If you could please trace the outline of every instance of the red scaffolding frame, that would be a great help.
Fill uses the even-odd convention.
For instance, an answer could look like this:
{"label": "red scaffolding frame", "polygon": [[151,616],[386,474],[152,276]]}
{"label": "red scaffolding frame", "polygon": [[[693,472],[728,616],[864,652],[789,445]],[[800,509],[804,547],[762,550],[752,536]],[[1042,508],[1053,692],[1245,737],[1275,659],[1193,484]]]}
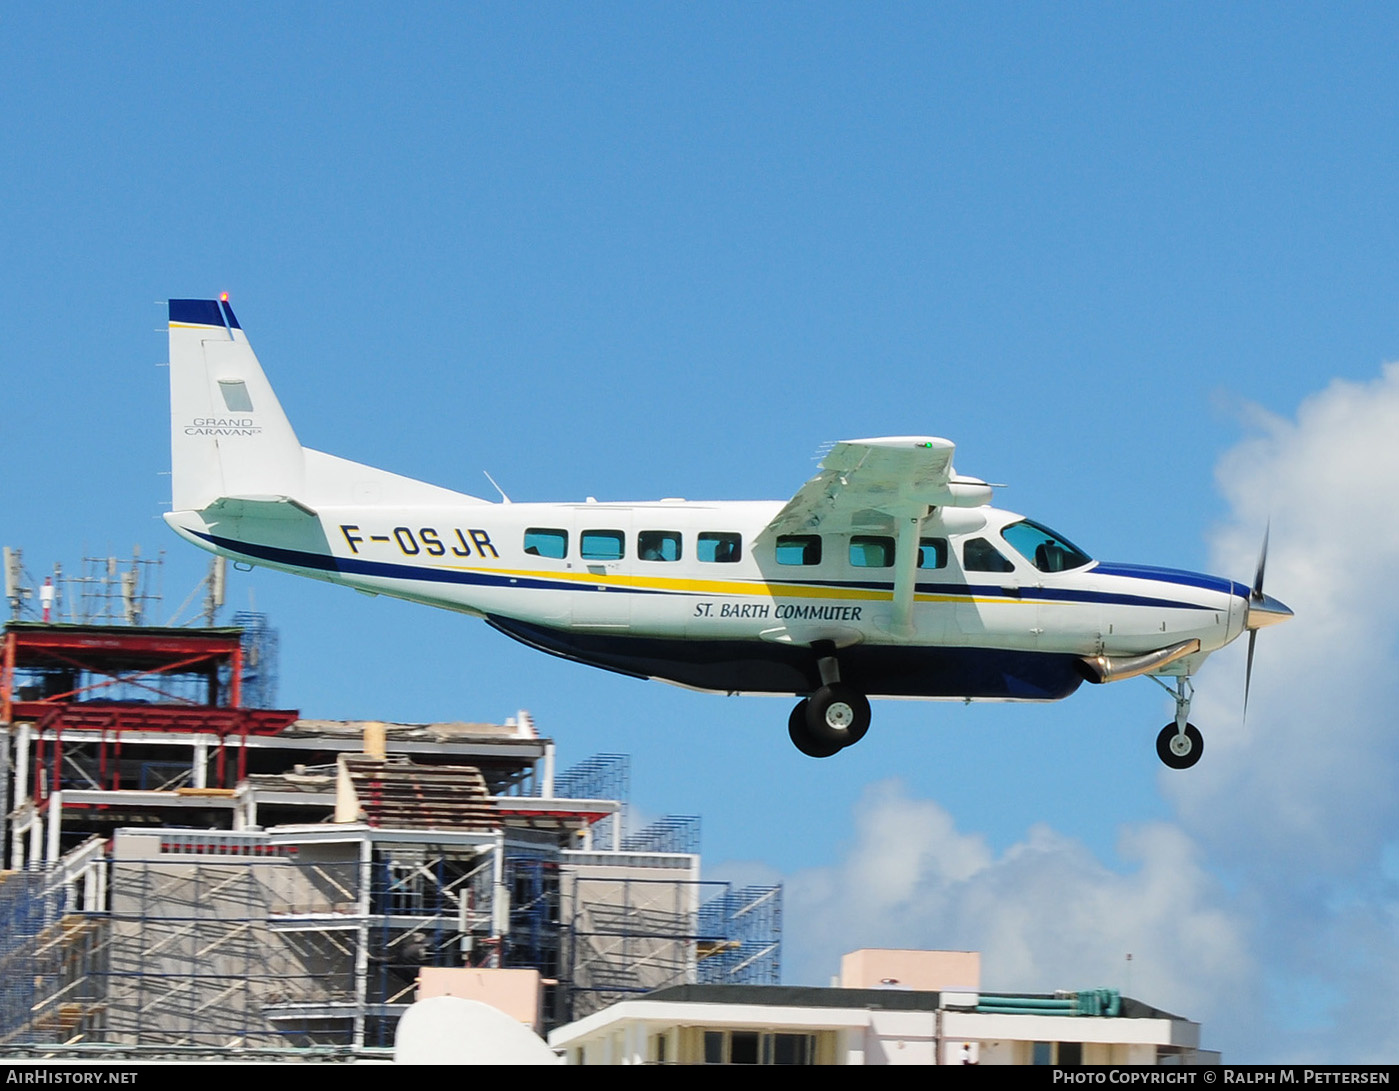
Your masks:
{"label": "red scaffolding frame", "polygon": [[[120,790],[120,760],[123,733],[136,732],[208,734],[218,739],[215,777],[221,787],[231,787],[245,776],[247,748],[240,745],[231,785],[225,743],[231,736],[273,735],[297,719],[298,711],[242,708],[241,679],[243,664],[241,628],[186,629],[9,622],[5,627],[0,665],[0,724],[28,721],[36,726],[32,778],[36,801],[42,806],[51,787],[61,783],[63,735],[70,731],[99,732],[99,769],[104,788]],[[24,693],[18,683],[21,674],[47,672],[70,676],[74,684],[58,692]],[[102,694],[117,686],[134,687],[152,696],[148,703],[103,703]],[[204,703],[176,695],[171,684],[176,676],[204,678]],[[220,678],[227,678],[227,693],[220,693]]]}

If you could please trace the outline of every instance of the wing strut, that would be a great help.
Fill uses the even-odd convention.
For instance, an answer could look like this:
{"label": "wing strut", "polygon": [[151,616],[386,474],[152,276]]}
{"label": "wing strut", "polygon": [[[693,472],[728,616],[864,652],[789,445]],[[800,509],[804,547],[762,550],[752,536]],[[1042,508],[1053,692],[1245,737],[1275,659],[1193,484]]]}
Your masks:
{"label": "wing strut", "polygon": [[896,636],[909,637],[914,636],[913,614],[916,574],[919,556],[919,538],[924,516],[899,517],[897,524],[897,535],[895,551],[895,577],[891,618],[891,630]]}

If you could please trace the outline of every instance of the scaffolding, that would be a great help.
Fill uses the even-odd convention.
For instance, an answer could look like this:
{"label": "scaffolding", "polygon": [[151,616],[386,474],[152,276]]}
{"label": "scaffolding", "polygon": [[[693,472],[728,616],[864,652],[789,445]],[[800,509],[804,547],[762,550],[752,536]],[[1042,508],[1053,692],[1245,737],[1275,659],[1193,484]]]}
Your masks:
{"label": "scaffolding", "polygon": [[94,837],[66,857],[59,866],[46,871],[0,872],[0,1043],[69,1042],[89,1037],[103,1017],[101,987],[92,972],[100,950],[102,908],[105,896],[102,841]]}
{"label": "scaffolding", "polygon": [[256,687],[275,694],[275,632],[258,616],[239,615],[243,628],[188,629],[9,622],[0,649],[0,840],[15,871],[0,874],[0,1041],[15,1049],[56,1047],[178,1056],[235,1050],[268,1057],[294,1050],[341,1058],[388,1047],[424,967],[534,969],[543,981],[542,1024],[552,1028],[617,999],[675,983],[777,981],[781,888],[738,889],[700,879],[700,819],[692,815],[664,817],[636,832],[625,829],[631,765],[627,755],[600,755],[554,776],[554,748],[524,711],[503,723],[394,724],[299,720],[295,711],[254,707]]}
{"label": "scaffolding", "polygon": [[[580,868],[563,901],[569,917],[566,943],[571,967],[569,1009],[574,1020],[611,1005],[667,986],[692,983],[777,984],[780,972],[781,886],[735,889],[727,882],[649,876],[634,866]],[[582,873],[605,868],[609,875]]]}
{"label": "scaffolding", "polygon": [[361,827],[327,831],[306,841],[289,841],[264,833],[123,831],[111,857],[92,857],[83,863],[110,893],[102,905],[73,905],[72,877],[40,872],[10,873],[0,885],[0,910],[6,930],[0,952],[7,983],[0,993],[0,1040],[10,1044],[90,1044],[142,1049],[276,1050],[291,1047],[353,1051],[392,1046],[393,1026],[412,998],[419,967],[472,965],[473,940],[490,932],[495,838],[489,835],[430,845],[383,837]]}
{"label": "scaffolding", "polygon": [[781,885],[726,888],[701,905],[698,980],[699,984],[779,985],[782,914]]}
{"label": "scaffolding", "polygon": [[600,754],[589,758],[566,770],[555,778],[554,793],[561,798],[602,798],[616,800],[623,804],[623,808],[616,817],[602,820],[591,829],[591,837],[596,843],[615,847],[620,841],[622,831],[626,823],[625,807],[630,797],[630,756],[623,754]]}
{"label": "scaffolding", "polygon": [[699,853],[701,818],[696,815],[665,816],[636,833],[623,837],[621,847],[624,852]]}
{"label": "scaffolding", "polygon": [[249,707],[272,708],[276,706],[279,675],[279,631],[268,623],[267,615],[258,612],[241,611],[234,614],[234,626],[242,631],[242,694],[244,703]]}
{"label": "scaffolding", "polygon": [[85,1045],[141,1052],[313,1050],[345,1055],[388,1048],[423,967],[532,967],[549,979],[542,1020],[553,1027],[657,988],[684,983],[775,983],[780,942],[780,888],[733,889],[728,883],[699,880],[696,856],[568,852],[549,858],[507,831],[378,830],[362,825],[333,825],[261,831],[122,830],[110,845],[94,838],[47,871],[11,872],[0,881],[0,1042],[10,1045]]}

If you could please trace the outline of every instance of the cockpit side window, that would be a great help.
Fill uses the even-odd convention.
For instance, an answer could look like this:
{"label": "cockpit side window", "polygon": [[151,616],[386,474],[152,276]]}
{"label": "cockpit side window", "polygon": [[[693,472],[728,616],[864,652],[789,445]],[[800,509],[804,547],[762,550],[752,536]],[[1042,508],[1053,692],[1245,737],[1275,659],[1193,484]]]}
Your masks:
{"label": "cockpit side window", "polygon": [[1003,529],[1002,536],[1014,549],[1032,563],[1038,570],[1048,573],[1057,573],[1079,568],[1091,563],[1091,558],[1067,540],[1044,527],[1029,520],[1022,520]]}
{"label": "cockpit side window", "polygon": [[963,545],[963,570],[970,572],[1014,572],[1014,565],[986,539],[978,537],[965,541]]}

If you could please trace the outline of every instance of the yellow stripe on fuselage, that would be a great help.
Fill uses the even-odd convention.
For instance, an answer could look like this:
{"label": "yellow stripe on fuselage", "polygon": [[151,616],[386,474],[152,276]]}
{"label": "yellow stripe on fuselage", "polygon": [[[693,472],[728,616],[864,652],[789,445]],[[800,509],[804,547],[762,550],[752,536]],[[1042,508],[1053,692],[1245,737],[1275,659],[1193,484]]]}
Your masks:
{"label": "yellow stripe on fuselage", "polygon": [[[892,601],[892,590],[746,581],[726,581],[579,572],[548,572],[461,565],[435,565],[430,567],[500,576],[550,580],[573,584],[670,591],[680,594],[783,598],[838,599],[864,601]],[[974,597],[959,595],[916,593],[913,600],[925,603],[1025,603],[1018,597]]]}

